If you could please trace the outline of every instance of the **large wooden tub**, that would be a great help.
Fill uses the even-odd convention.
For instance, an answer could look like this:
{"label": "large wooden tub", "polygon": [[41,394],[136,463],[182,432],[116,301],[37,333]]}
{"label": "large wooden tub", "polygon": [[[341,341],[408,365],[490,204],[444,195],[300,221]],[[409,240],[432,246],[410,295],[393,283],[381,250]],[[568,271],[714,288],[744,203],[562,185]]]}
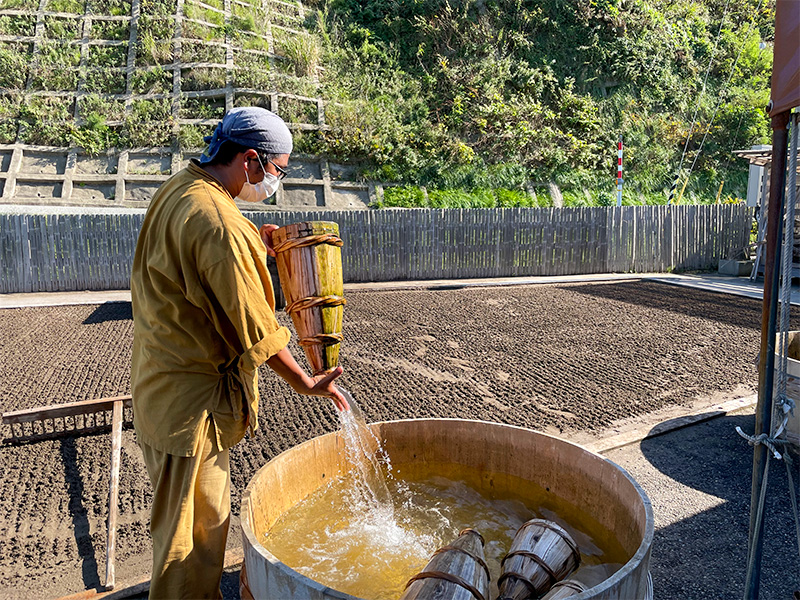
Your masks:
{"label": "large wooden tub", "polygon": [[[514,488],[519,486],[535,488],[583,511],[616,537],[630,558],[619,571],[602,583],[576,596],[575,600],[621,600],[653,598],[648,572],[653,532],[652,508],[644,492],[626,472],[615,464],[578,446],[548,435],[522,428],[480,421],[448,419],[425,419],[376,423],[371,426],[384,444],[396,473],[428,471],[445,476],[466,467],[476,472],[485,491]],[[247,586],[255,599],[338,599],[359,600],[352,596],[333,590],[294,571],[271,554],[262,544],[266,533],[285,511],[350,468],[344,457],[343,441],[337,432],[308,441],[282,453],[259,470],[246,488],[241,503],[241,518]]]}

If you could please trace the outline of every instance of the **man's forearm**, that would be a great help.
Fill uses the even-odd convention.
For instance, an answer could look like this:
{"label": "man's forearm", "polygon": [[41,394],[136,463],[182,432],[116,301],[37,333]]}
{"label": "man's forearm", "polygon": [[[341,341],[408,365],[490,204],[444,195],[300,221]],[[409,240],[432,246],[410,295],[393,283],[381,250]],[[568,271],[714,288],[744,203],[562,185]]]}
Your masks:
{"label": "man's forearm", "polygon": [[287,382],[296,391],[300,393],[308,393],[308,390],[314,386],[314,383],[308,376],[292,355],[287,346],[266,361],[268,366],[277,374]]}

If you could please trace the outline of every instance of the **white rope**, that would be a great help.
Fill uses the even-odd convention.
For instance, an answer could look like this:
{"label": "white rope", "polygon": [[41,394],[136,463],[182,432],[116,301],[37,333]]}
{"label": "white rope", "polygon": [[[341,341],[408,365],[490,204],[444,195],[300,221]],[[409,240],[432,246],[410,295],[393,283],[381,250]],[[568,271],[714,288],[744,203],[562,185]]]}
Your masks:
{"label": "white rope", "polygon": [[[798,144],[798,113],[793,113],[791,123],[790,159],[789,164],[786,215],[784,226],[784,243],[782,259],[782,271],[781,314],[781,363],[779,371],[779,396],[784,412],[782,424],[774,435],[778,436],[784,429],[790,412],[794,410],[794,401],[786,396],[789,333],[790,325],[791,291],[794,239],[794,232],[796,201],[796,155]],[[791,405],[791,410],[787,410],[787,404]]]}
{"label": "white rope", "polygon": [[765,433],[760,434],[757,436],[751,436],[747,434],[738,426],[734,428],[740,436],[747,440],[751,446],[764,445],[770,450],[774,458],[780,460],[784,457],[778,450],[776,446],[789,443],[785,440],[779,440],[772,437]]}
{"label": "white rope", "polygon": [[[780,300],[781,304],[780,315],[780,343],[777,390],[777,403],[772,399],[777,410],[772,413],[771,436],[778,439],[785,429],[790,415],[794,408],[794,401],[787,397],[786,391],[788,376],[788,353],[790,322],[791,298],[791,287],[793,263],[794,233],[796,198],[796,172],[794,157],[798,141],[797,127],[798,123],[797,114],[792,118],[789,169],[784,228],[784,236],[782,252],[782,275]],[[776,427],[775,423],[776,413],[782,411],[778,417],[780,424]]]}
{"label": "white rope", "polygon": [[[798,540],[798,553],[800,553],[800,521],[790,465],[792,461],[788,453],[781,454],[777,448],[790,442],[782,437],[790,415],[794,410],[794,400],[786,396],[786,389],[788,377],[788,358],[789,314],[791,306],[791,291],[795,204],[796,200],[796,156],[798,144],[798,126],[800,122],[800,114],[794,113],[791,120],[790,165],[788,179],[788,191],[786,202],[782,253],[781,275],[779,339],[777,386],[777,393],[773,395],[770,415],[769,434],[765,433],[754,436],[746,435],[739,426],[734,429],[753,446],[761,444],[770,450],[772,457],[778,460],[784,459],[787,469],[790,497],[793,509]],[[762,523],[765,501],[770,460],[771,456],[767,454],[763,477],[756,507],[756,523]],[[747,572],[748,583],[755,567],[755,545],[753,537],[748,549]]]}

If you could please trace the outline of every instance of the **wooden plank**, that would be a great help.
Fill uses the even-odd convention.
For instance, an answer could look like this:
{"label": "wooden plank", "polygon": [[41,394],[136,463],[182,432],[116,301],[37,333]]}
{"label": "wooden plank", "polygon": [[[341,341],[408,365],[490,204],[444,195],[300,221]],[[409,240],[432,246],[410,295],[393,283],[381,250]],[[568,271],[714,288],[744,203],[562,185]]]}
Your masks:
{"label": "wooden plank", "polygon": [[14,233],[14,226],[12,221],[17,218],[16,215],[0,215],[0,293],[9,293],[18,289],[18,280],[15,268],[18,263],[17,257],[15,256]]}
{"label": "wooden plank", "polygon": [[110,590],[115,588],[115,563],[116,527],[119,499],[119,480],[121,449],[121,437],[123,421],[123,399],[113,401],[112,418],[112,450],[107,533],[106,564],[106,582],[105,589]]}
{"label": "wooden plank", "polygon": [[117,401],[121,401],[124,407],[132,407],[132,399],[130,395],[96,399],[42,407],[4,413],[2,415],[2,424],[20,424],[67,416],[73,416],[90,413],[111,410]]}

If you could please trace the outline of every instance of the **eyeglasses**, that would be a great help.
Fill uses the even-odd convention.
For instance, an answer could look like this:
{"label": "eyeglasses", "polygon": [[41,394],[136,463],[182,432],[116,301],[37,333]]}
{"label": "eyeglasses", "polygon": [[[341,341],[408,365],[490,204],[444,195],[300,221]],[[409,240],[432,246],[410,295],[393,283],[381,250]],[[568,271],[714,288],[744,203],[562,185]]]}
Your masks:
{"label": "eyeglasses", "polygon": [[259,153],[257,159],[263,170],[263,168],[265,163],[270,163],[276,169],[278,173],[277,177],[279,181],[283,179],[289,175],[286,170],[275,163],[265,155],[260,155]]}
{"label": "eyeglasses", "polygon": [[278,173],[277,177],[279,181],[285,178],[288,174],[284,169],[276,164],[271,160],[267,158],[266,160],[278,171]]}

